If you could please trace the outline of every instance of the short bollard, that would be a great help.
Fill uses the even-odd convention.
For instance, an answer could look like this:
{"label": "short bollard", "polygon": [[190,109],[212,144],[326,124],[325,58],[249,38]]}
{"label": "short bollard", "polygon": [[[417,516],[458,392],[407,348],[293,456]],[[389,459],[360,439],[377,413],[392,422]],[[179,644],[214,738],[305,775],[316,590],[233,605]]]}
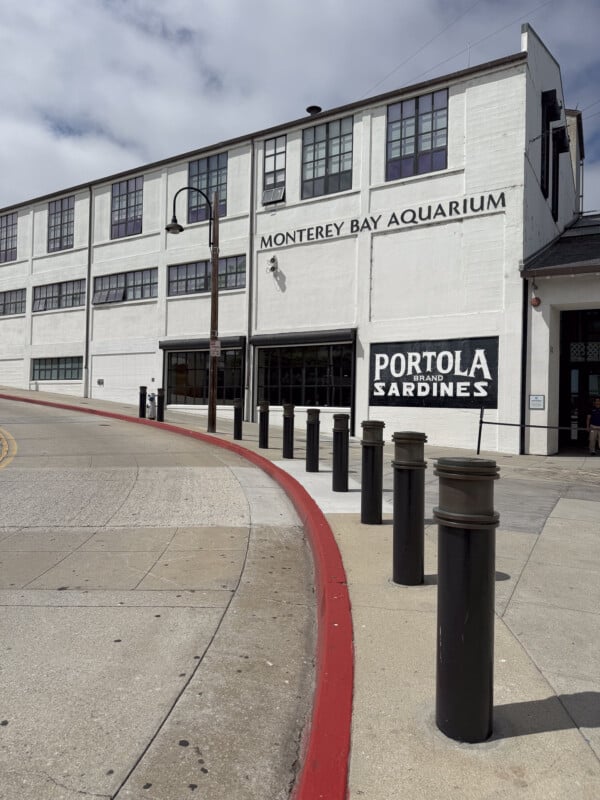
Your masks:
{"label": "short bollard", "polygon": [[320,413],[320,409],[310,408],[307,412],[306,437],[306,472],[319,472],[319,439],[320,423],[319,419]]}
{"label": "short bollard", "polygon": [[164,388],[158,388],[157,393],[156,420],[163,422],[164,420]]}
{"label": "short bollard", "polygon": [[269,445],[269,402],[259,402],[259,448],[268,449]]}
{"label": "short bollard", "polygon": [[234,402],[234,411],[233,434],[233,440],[242,440],[242,407],[243,405],[241,400],[237,399]]}
{"label": "short bollard", "polygon": [[294,455],[294,404],[283,404],[283,443],[282,454],[283,458],[293,459]]}
{"label": "short bollard", "polygon": [[333,454],[332,491],[344,492],[348,491],[349,440],[349,414],[333,414],[334,423],[333,432]]}
{"label": "short bollard", "polygon": [[454,740],[471,743],[483,742],[491,736],[493,713],[493,669],[495,558],[495,531],[500,517],[493,509],[493,481],[499,477],[496,461],[473,458],[439,458],[434,473],[439,476],[439,506],[432,511],[438,526],[438,572],[436,724],[443,733]]}
{"label": "short bollard", "polygon": [[139,418],[146,418],[147,391],[147,386],[139,386]]}
{"label": "short bollard", "polygon": [[424,445],[427,440],[425,433],[415,432],[395,432],[392,437],[395,447],[393,466],[394,472],[393,526],[393,581],[398,584],[407,585],[421,585],[424,581],[424,472],[427,465],[424,459]]}
{"label": "short bollard", "polygon": [[368,524],[382,524],[383,447],[383,434],[384,422],[371,420],[360,423],[363,429],[362,452],[361,499],[361,523]]}

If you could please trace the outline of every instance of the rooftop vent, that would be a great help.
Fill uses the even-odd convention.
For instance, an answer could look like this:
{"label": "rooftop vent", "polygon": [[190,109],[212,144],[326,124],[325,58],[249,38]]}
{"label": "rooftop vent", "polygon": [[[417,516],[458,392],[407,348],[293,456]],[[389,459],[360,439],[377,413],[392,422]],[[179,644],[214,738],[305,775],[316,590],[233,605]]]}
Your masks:
{"label": "rooftop vent", "polygon": [[311,105],[306,108],[307,113],[311,116],[315,116],[319,114],[322,110],[321,106],[315,105]]}

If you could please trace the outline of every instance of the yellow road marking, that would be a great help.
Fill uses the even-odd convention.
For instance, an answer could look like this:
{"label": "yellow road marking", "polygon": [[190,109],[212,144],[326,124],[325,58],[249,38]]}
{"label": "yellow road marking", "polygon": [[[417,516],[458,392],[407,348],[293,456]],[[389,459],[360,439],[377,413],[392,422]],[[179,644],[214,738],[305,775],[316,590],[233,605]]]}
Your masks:
{"label": "yellow road marking", "polygon": [[17,453],[18,449],[16,441],[9,432],[0,428],[0,469],[7,467],[13,460]]}

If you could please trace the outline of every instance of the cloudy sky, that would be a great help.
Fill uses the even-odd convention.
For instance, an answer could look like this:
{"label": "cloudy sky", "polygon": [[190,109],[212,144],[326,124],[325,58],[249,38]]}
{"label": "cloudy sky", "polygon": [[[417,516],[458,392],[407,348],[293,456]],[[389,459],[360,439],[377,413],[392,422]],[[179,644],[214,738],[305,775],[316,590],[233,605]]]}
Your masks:
{"label": "cloudy sky", "polygon": [[0,89],[0,208],[304,116],[307,105],[317,104],[326,109],[520,51],[520,24],[529,21],[561,65],[567,106],[583,111],[586,158],[585,210],[600,209],[600,0],[295,0],[0,0],[0,55],[2,66]]}

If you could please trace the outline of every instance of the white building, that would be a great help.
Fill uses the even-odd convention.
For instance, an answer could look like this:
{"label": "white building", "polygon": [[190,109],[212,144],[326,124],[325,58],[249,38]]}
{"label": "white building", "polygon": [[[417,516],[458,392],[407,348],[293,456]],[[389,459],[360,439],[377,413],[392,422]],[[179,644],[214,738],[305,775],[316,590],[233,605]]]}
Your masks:
{"label": "white building", "polygon": [[[584,262],[562,257],[564,236],[573,240],[593,221],[581,216],[583,142],[579,112],[565,110],[559,65],[527,24],[518,54],[326,112],[313,106],[305,118],[0,210],[0,384],[137,403],[139,386],[164,387],[167,407],[207,407],[210,312],[209,208],[198,190],[219,196],[219,416],[229,413],[234,399],[244,399],[246,418],[255,418],[257,402],[295,403],[297,424],[302,424],[301,408],[320,407],[323,428],[331,424],[325,412],[348,412],[358,436],[362,419],[382,419],[388,436],[399,430],[423,430],[432,444],[475,448],[481,413],[487,423],[483,429],[483,449],[510,452],[550,453],[578,438],[591,394],[600,393],[600,259],[593,231]],[[178,190],[177,215],[186,228],[178,237],[164,231]]]}

